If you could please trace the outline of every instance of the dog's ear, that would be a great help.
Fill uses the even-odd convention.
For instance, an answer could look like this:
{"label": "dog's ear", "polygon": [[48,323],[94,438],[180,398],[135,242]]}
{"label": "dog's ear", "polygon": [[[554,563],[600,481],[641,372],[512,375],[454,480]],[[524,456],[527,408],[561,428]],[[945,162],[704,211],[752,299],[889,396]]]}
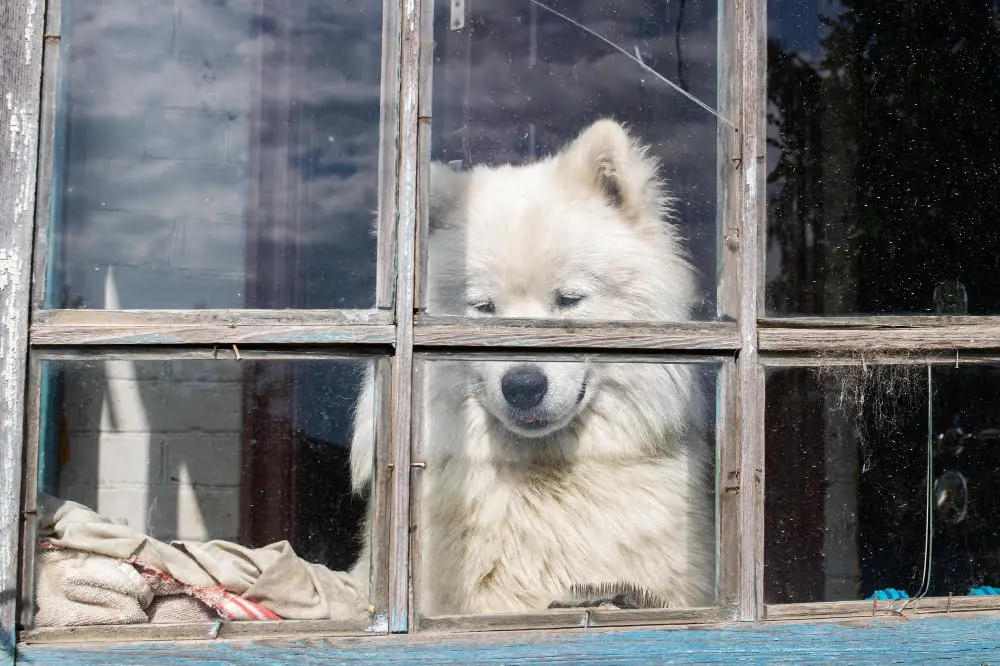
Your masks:
{"label": "dog's ear", "polygon": [[595,188],[604,195],[609,204],[621,210],[626,218],[638,224],[658,221],[664,201],[662,186],[657,176],[658,165],[655,159],[649,156],[646,149],[633,140],[622,125],[612,120],[602,119],[589,126],[558,155],[564,167],[589,187]]}
{"label": "dog's ear", "polygon": [[456,210],[460,208],[465,196],[470,173],[458,171],[445,164],[438,162],[430,162],[429,224],[431,231],[454,226],[458,221],[459,216],[455,215]]}

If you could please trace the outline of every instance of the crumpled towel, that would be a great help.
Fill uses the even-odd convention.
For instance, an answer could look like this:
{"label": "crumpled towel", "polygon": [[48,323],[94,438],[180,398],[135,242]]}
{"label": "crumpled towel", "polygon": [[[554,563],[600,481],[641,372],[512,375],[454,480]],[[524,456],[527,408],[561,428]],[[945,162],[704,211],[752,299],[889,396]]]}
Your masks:
{"label": "crumpled towel", "polygon": [[367,584],[344,572],[330,570],[299,558],[286,540],[256,550],[225,541],[165,543],[113,522],[78,503],[39,495],[39,546],[36,556],[36,626],[53,626],[189,621],[217,616],[226,619],[367,619],[370,614],[367,599]]}

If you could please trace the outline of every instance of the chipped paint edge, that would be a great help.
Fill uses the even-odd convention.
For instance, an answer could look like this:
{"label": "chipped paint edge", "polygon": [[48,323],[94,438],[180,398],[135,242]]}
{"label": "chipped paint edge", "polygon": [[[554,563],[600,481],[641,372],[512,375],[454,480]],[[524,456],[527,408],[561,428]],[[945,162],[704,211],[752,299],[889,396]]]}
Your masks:
{"label": "chipped paint edge", "polygon": [[39,21],[44,14],[45,0],[7,0],[0,11],[0,50],[5,54],[0,71],[0,126],[8,132],[0,148],[0,335],[0,486],[8,490],[0,495],[0,665],[13,664],[14,656],[20,519],[21,456],[23,441],[29,298],[36,178],[41,80],[41,52],[43,28]]}

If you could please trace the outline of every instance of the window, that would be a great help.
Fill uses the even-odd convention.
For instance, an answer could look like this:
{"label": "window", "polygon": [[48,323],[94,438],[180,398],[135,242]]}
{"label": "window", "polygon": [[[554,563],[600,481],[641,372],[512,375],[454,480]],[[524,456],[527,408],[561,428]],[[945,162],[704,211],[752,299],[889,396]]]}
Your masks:
{"label": "window", "polygon": [[[705,656],[758,634],[725,637],[696,625],[1000,611],[995,505],[999,349],[994,282],[997,65],[1000,13],[996,4],[671,0],[666,2],[223,0],[19,0],[0,12],[9,89],[0,112],[12,140],[0,159],[0,299],[3,309],[0,475],[0,532],[0,656],[56,660],[77,649],[102,660],[136,642],[229,638],[280,639],[270,660],[305,636],[382,637],[388,634],[682,625]],[[941,654],[956,633],[931,619],[927,636],[946,637],[926,654]],[[649,660],[656,661],[680,641],[656,634]],[[852,651],[853,657],[888,644],[876,631]],[[214,648],[185,645],[190,654],[215,660]],[[606,654],[595,642],[576,654]]]}

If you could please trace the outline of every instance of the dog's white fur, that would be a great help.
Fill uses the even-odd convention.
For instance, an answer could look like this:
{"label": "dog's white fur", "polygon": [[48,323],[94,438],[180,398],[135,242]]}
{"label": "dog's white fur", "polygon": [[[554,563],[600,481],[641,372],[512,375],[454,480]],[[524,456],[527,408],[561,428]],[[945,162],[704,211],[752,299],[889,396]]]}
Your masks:
{"label": "dog's white fur", "polygon": [[[568,597],[574,584],[635,583],[674,607],[712,604],[714,576],[711,450],[701,430],[703,400],[690,366],[649,363],[544,362],[532,364],[549,380],[542,403],[526,412],[510,406],[500,385],[505,372],[524,363],[438,360],[427,362],[424,387],[426,457],[418,522],[422,559],[420,599],[425,614],[537,611]],[[433,312],[481,316],[569,318],[576,320],[674,320],[687,318],[696,293],[693,272],[682,251],[655,162],[615,121],[603,120],[592,125],[558,155],[526,166],[480,167],[462,174],[438,165],[433,166],[428,278],[428,309]],[[359,493],[369,485],[372,468],[372,378],[368,376],[358,405],[352,453],[352,481]],[[353,572],[367,579],[369,564],[366,547]]]}

